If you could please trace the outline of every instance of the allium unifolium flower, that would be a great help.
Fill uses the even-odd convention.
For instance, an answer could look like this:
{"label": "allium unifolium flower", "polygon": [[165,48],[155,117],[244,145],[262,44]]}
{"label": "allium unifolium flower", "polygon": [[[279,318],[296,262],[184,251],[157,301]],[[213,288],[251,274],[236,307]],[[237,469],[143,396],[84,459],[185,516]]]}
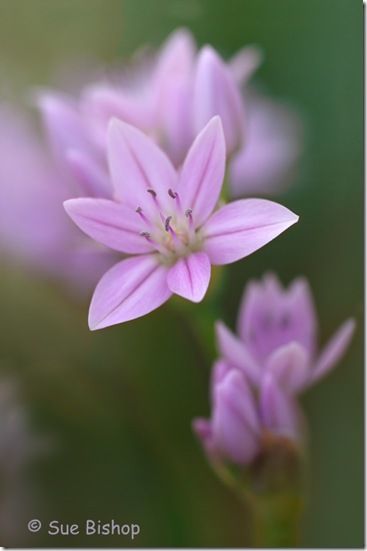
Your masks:
{"label": "allium unifolium flower", "polygon": [[262,282],[252,282],[246,288],[240,309],[238,323],[239,338],[232,334],[221,321],[216,326],[219,351],[222,357],[214,364],[211,380],[211,397],[212,411],[211,420],[195,419],[193,426],[211,462],[227,462],[239,465],[249,465],[265,449],[267,444],[277,438],[286,439],[301,449],[304,438],[304,426],[303,417],[296,400],[296,395],[323,377],[337,362],[346,350],[354,330],[354,321],[349,319],[339,329],[320,354],[316,355],[316,341],[317,325],[313,302],[307,282],[300,278],[294,281],[288,290],[283,289],[274,275],[267,275]]}
{"label": "allium unifolium flower", "polygon": [[38,102],[56,154],[87,190],[87,195],[108,196],[110,192],[106,157],[107,131],[110,118],[117,118],[138,128],[155,140],[165,151],[174,165],[178,167],[182,164],[193,140],[213,116],[218,115],[222,120],[227,150],[227,160],[230,164],[230,188],[233,195],[242,196],[251,193],[273,193],[288,180],[299,156],[301,139],[300,122],[295,114],[268,99],[255,100],[253,92],[248,102],[248,81],[261,60],[260,51],[254,47],[243,48],[227,64],[210,45],[198,50],[190,32],[180,28],[172,34],[155,55],[115,74],[113,78],[85,84],[79,95],[75,97],[49,90],[41,93]]}
{"label": "allium unifolium flower", "polygon": [[105,274],[97,286],[90,306],[89,323],[91,329],[98,329],[137,318],[152,311],[168,300],[173,293],[195,302],[202,300],[208,288],[212,265],[228,264],[245,257],[269,242],[297,221],[298,217],[288,209],[274,202],[258,199],[240,200],[217,208],[223,182],[225,167],[225,145],[221,120],[215,116],[197,137],[190,148],[181,170],[177,172],[164,152],[141,131],[116,119],[110,122],[108,137],[108,156],[110,173],[114,187],[115,201],[88,198],[74,199],[65,202],[66,211],[78,226],[94,239],[116,250],[133,256],[120,262]]}
{"label": "allium unifolium flower", "polygon": [[273,376],[269,374],[262,381],[258,394],[255,394],[244,373],[224,360],[218,360],[213,367],[211,387],[212,415],[210,420],[198,418],[194,420],[193,427],[201,442],[209,460],[213,462],[227,462],[239,465],[246,465],[252,462],[261,451],[265,440],[271,434],[274,438],[279,437],[288,439],[296,443],[300,438],[300,422],[298,409],[294,399],[284,391]]}
{"label": "allium unifolium flower", "polygon": [[317,349],[317,321],[312,297],[307,281],[302,278],[296,279],[288,289],[283,289],[275,275],[269,274],[262,281],[250,283],[246,288],[239,311],[237,327],[238,337],[233,334],[222,322],[218,322],[216,329],[219,352],[230,364],[242,370],[255,386],[259,385],[264,375],[270,373],[277,379],[280,385],[290,393],[297,393],[309,387],[330,371],[342,357],[351,339],[355,324],[351,318],[344,322],[320,353]]}

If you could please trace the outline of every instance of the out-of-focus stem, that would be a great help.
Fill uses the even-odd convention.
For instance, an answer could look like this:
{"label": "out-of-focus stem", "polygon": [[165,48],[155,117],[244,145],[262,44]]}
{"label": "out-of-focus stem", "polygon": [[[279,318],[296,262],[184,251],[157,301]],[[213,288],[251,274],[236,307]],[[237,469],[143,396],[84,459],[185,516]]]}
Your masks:
{"label": "out-of-focus stem", "polygon": [[297,448],[290,441],[283,437],[274,437],[269,440],[265,439],[263,452],[256,459],[252,465],[245,469],[228,467],[219,460],[214,460],[212,466],[219,478],[237,495],[244,507],[244,513],[250,517],[251,532],[248,536],[252,547],[257,548],[299,548],[301,519],[304,505],[303,501],[304,489],[303,479],[305,463]]}
{"label": "out-of-focus stem", "polygon": [[284,437],[267,436],[264,440],[264,448],[262,453],[252,466],[249,473],[250,484],[246,490],[247,501],[251,507],[253,532],[252,537],[254,547],[263,547],[268,548],[275,547],[298,547],[300,538],[300,525],[303,508],[304,472],[304,458],[299,452],[299,448]]}
{"label": "out-of-focus stem", "polygon": [[252,537],[252,545],[257,548],[294,548],[299,546],[300,534],[300,523],[303,506],[303,502],[299,493],[295,492],[284,493],[281,492],[273,494],[257,495],[252,495],[250,500],[246,501],[251,505],[252,525],[253,530]]}
{"label": "out-of-focus stem", "polygon": [[200,306],[200,311],[198,311],[197,305],[179,297],[174,297],[171,302],[173,308],[184,320],[202,352],[208,364],[213,361],[216,355],[216,351],[214,329],[215,322],[221,318],[220,311],[220,306],[225,285],[225,271],[220,267],[213,267],[211,282],[206,296]]}

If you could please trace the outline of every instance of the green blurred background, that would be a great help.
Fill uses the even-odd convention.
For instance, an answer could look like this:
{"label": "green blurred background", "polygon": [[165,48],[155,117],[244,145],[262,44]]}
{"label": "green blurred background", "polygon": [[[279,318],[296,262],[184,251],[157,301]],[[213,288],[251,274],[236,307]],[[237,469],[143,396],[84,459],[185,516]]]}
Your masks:
{"label": "green blurred background", "polygon": [[[363,547],[364,446],[363,405],[363,162],[362,55],[363,33],[362,0],[0,0],[0,64],[14,96],[24,99],[26,86],[53,83],[59,66],[84,57],[114,63],[147,42],[158,46],[176,26],[188,26],[200,44],[210,42],[226,57],[245,44],[254,42],[264,49],[265,61],[255,78],[275,97],[288,100],[300,109],[306,124],[306,148],[299,174],[292,188],[278,199],[302,216],[299,224],[262,251],[229,268],[222,302],[223,318],[233,326],[244,283],[270,269],[276,271],[285,284],[299,274],[307,275],[313,288],[320,319],[320,336],[322,343],[347,316],[355,316],[359,325],[351,347],[336,371],[302,399],[310,425],[310,474],[301,546],[320,547]],[[90,334],[86,322],[87,304],[76,304],[58,288],[9,267],[0,266],[0,374],[17,374],[36,433],[51,435],[54,450],[36,463],[30,474],[37,499],[30,518],[76,522],[89,518],[140,523],[142,532],[135,542],[117,536],[60,538],[29,534],[23,525],[14,544],[43,546],[244,546],[248,541],[247,519],[239,503],[212,474],[190,429],[192,417],[208,414],[208,364],[193,338],[191,329],[169,305],[138,321]]]}

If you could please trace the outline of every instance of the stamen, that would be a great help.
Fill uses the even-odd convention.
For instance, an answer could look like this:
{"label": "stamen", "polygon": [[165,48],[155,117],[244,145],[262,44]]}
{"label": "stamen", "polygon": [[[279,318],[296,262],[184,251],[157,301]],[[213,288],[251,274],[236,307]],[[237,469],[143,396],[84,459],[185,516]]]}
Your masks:
{"label": "stamen", "polygon": [[151,234],[149,232],[143,231],[139,233],[141,234],[140,235],[145,238],[149,241],[151,241]]}
{"label": "stamen", "polygon": [[149,188],[148,190],[147,188],[147,191],[155,200],[157,196],[157,194],[154,190]]}
{"label": "stamen", "polygon": [[172,218],[172,216],[170,216],[166,218],[165,223],[165,229],[167,232],[171,230],[172,228],[170,226],[170,222]]}
{"label": "stamen", "polygon": [[182,210],[180,199],[178,192],[174,191],[170,188],[169,190],[168,188],[168,195],[173,199],[176,201],[176,206],[181,213],[181,209]]}
{"label": "stamen", "polygon": [[139,205],[136,209],[136,213],[142,218],[142,220],[148,224],[150,224],[150,222],[143,212],[143,210]]}
{"label": "stamen", "polygon": [[187,217],[190,221],[191,223],[192,221],[192,209],[190,208],[186,210],[185,213],[186,219]]}

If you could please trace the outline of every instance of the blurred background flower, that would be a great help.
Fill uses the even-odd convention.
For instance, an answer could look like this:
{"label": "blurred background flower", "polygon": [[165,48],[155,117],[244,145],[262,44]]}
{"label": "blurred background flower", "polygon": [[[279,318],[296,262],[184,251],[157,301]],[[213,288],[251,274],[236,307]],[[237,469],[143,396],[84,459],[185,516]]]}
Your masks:
{"label": "blurred background flower", "polygon": [[0,172],[0,254],[3,262],[8,259],[34,271],[40,275],[68,284],[75,294],[84,294],[96,283],[103,272],[113,261],[114,255],[102,247],[98,247],[86,239],[68,220],[62,206],[63,201],[80,193],[78,185],[56,164],[39,135],[25,116],[17,113],[4,103],[0,110],[0,149],[1,153]]}
{"label": "blurred background flower", "polygon": [[244,466],[253,462],[260,454],[270,433],[273,439],[279,436],[295,441],[299,446],[301,455],[308,451],[301,446],[305,425],[295,396],[315,384],[331,370],[342,357],[350,343],[355,327],[353,318],[345,321],[330,340],[320,354],[316,349],[317,324],[315,308],[310,289],[306,280],[302,278],[295,279],[288,289],[284,289],[275,274],[268,273],[259,281],[251,281],[244,291],[238,314],[237,327],[238,336],[233,334],[220,320],[216,325],[216,333],[219,358],[212,368],[210,393],[212,410],[211,420],[194,419],[193,427],[200,439],[210,462],[230,462]]}
{"label": "blurred background flower", "polygon": [[[363,227],[362,4],[340,0],[277,1],[277,15],[266,0],[231,0],[230,8],[220,0],[108,0],[6,1],[0,3],[1,61],[3,82],[11,82],[11,94],[3,87],[3,96],[29,107],[29,89],[62,89],[70,65],[83,68],[76,76],[84,86],[86,67],[98,62],[118,68],[144,43],[159,48],[169,34],[179,26],[190,29],[199,47],[209,43],[228,61],[246,44],[260,46],[264,61],[251,79],[252,90],[266,90],[266,100],[294,111],[306,129],[281,121],[288,128],[275,144],[287,161],[267,172],[274,155],[273,131],[263,131],[270,143],[259,154],[266,176],[261,175],[264,196],[289,183],[276,198],[302,217],[302,222],[268,248],[229,269],[220,298],[223,321],[232,327],[245,283],[272,269],[286,285],[300,272],[311,282],[320,319],[321,342],[333,333],[335,321],[354,316],[358,327],[349,353],[325,383],[312,388],[302,400],[311,430],[311,470],[307,509],[301,544],[313,547],[354,547],[363,546]],[[18,264],[8,262],[1,253],[0,290],[2,309],[0,347],[4,363],[27,393],[27,404],[40,432],[46,429],[56,435],[61,447],[32,474],[43,499],[43,521],[58,518],[77,522],[89,518],[132,520],[141,524],[141,533],[134,543],[140,546],[244,546],[248,531],[241,507],[211,473],[190,428],[191,418],[209,414],[207,391],[211,360],[204,358],[192,334],[192,330],[169,305],[131,324],[90,335],[85,322],[87,304],[68,299],[59,287],[48,285]],[[17,532],[18,540],[33,545],[65,545],[65,538],[48,538],[42,531],[31,539],[25,527]],[[32,248],[17,242],[23,235],[24,206],[10,226],[22,260]],[[72,545],[120,546],[122,540],[115,536],[99,538],[76,536]],[[34,173],[25,159],[16,174]],[[300,133],[306,146],[300,163],[298,137]],[[247,196],[256,184],[246,175]],[[250,92],[248,114],[250,148],[251,106]],[[49,179],[41,167],[40,181]],[[38,152],[38,140],[30,139]]]}

